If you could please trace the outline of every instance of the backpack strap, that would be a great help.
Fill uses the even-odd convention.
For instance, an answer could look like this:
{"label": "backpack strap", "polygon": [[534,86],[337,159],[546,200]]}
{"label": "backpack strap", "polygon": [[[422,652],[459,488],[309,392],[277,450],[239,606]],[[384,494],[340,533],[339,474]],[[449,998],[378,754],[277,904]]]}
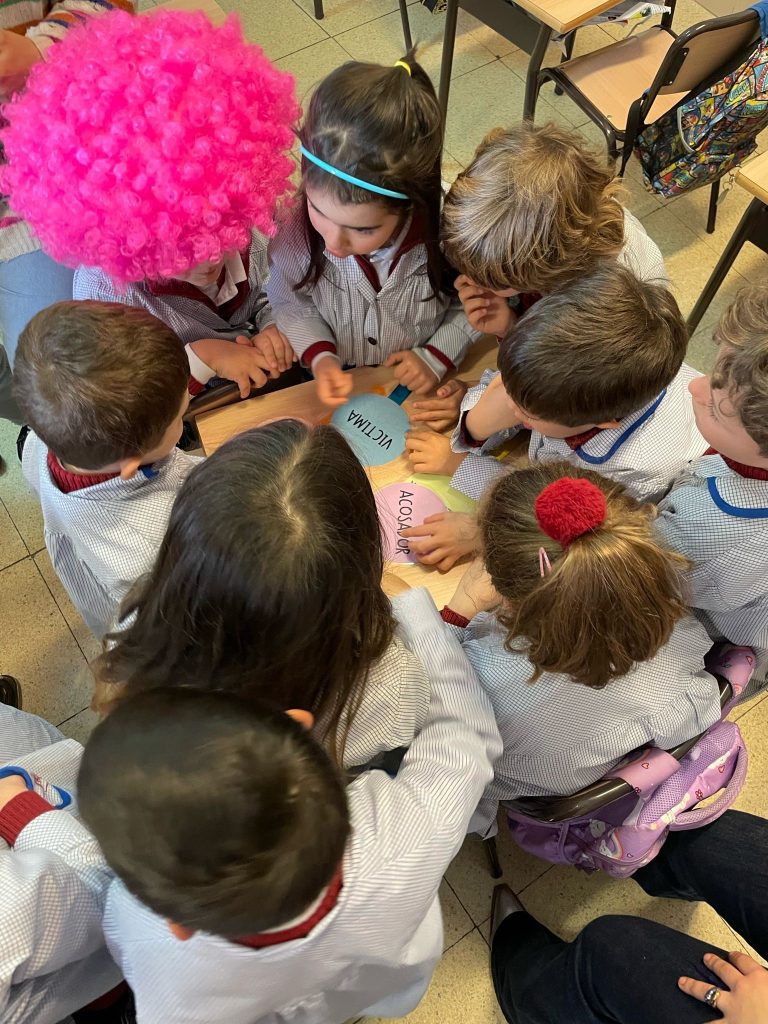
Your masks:
{"label": "backpack strap", "polygon": [[677,772],[680,767],[680,762],[664,750],[651,746],[630,762],[607,773],[606,778],[618,778],[630,785],[641,798],[646,798],[660,785]]}

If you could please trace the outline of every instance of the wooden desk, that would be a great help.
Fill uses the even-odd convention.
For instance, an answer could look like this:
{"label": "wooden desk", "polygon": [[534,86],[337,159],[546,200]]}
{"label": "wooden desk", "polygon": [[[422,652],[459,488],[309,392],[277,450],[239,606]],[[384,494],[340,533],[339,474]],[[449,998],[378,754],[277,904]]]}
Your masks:
{"label": "wooden desk", "polygon": [[206,14],[210,21],[217,26],[222,25],[226,19],[227,13],[213,0],[167,0],[167,2],[161,3],[142,12],[150,15],[162,10],[181,10],[190,11],[199,10]]}
{"label": "wooden desk", "polygon": [[447,0],[439,90],[439,100],[444,120],[447,114],[449,91],[458,12],[461,7],[530,54],[530,58],[526,78],[523,118],[533,120],[538,90],[538,77],[547,47],[553,35],[570,33],[591,18],[615,5],[616,0],[520,0],[513,4],[504,0]]}
{"label": "wooden desk", "polygon": [[[295,416],[317,424],[328,418],[329,409],[318,400],[315,382],[308,382],[266,396],[256,397],[201,415],[196,422],[206,455],[210,454],[231,437],[271,419]],[[463,563],[444,574],[417,564],[388,563],[388,569],[413,586],[427,586],[438,607],[442,607],[452,595],[466,567]],[[495,368],[497,347],[495,339],[487,338],[477,343],[466,358],[458,374],[463,379],[475,382],[486,368]],[[368,468],[367,472],[374,492],[391,483],[404,482],[414,478],[405,455],[401,455],[390,463]],[[348,371],[355,379],[355,392],[359,393],[381,388],[388,394],[396,384],[392,370],[384,367],[365,367]],[[415,399],[409,397],[402,407],[408,411]]]}
{"label": "wooden desk", "polygon": [[768,254],[768,151],[749,160],[737,170],[735,182],[754,197],[741,219],[688,318],[687,324],[690,335],[695,331],[745,243],[749,241]]}

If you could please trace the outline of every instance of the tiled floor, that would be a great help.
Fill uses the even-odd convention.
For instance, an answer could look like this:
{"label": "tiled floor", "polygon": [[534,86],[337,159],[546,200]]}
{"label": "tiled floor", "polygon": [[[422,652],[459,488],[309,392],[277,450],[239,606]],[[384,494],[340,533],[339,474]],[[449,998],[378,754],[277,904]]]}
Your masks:
{"label": "tiled floor", "polygon": [[[27,710],[42,714],[79,739],[85,738],[96,717],[86,709],[89,698],[87,663],[98,648],[59,585],[44,549],[40,518],[34,499],[27,494],[14,455],[15,429],[0,420],[0,450],[9,461],[9,471],[0,481],[0,669],[23,679]],[[220,0],[222,7],[240,12],[247,33],[283,68],[295,73],[299,95],[304,99],[317,80],[347,58],[393,61],[402,54],[402,42],[397,0],[326,0],[326,18],[318,23],[312,16],[312,0]],[[456,1021],[465,1024],[488,1024],[502,1020],[495,1006],[487,968],[491,884],[480,843],[468,840],[443,883],[446,953],[424,1002],[408,1020],[417,1023]],[[732,949],[743,944],[709,908],[647,898],[631,880],[620,883],[554,868],[517,851],[503,836],[501,843],[506,879],[535,913],[564,936],[572,936],[585,922],[601,913],[621,911],[653,917]],[[463,11],[460,15],[449,113],[444,174],[450,180],[469,159],[483,132],[499,124],[514,122],[520,116],[527,56]],[[735,188],[720,207],[717,232],[709,237],[704,230],[707,195],[701,191],[667,203],[645,192],[634,164],[627,178],[629,204],[664,251],[674,290],[685,313],[691,308],[749,198]],[[750,776],[738,806],[767,816],[768,757],[761,747],[768,732],[768,700],[760,696],[738,712],[751,754]],[[696,367],[707,368],[712,358],[711,329],[722,308],[745,281],[763,279],[768,265],[764,254],[747,247],[691,343],[689,359]],[[437,79],[443,21],[414,2],[410,5],[411,22],[424,65]],[[566,97],[557,98],[549,85],[543,91],[537,115],[580,128],[598,146],[603,138]],[[693,0],[678,0],[676,27],[686,27],[707,15]],[[611,37],[600,27],[591,27],[577,36],[577,51],[606,44]]]}

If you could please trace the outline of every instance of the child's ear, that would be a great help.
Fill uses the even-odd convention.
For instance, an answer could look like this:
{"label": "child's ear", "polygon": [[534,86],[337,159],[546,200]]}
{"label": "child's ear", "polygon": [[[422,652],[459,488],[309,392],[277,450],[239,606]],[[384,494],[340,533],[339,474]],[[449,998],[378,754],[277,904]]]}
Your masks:
{"label": "child's ear", "polygon": [[166,923],[172,935],[180,941],[186,941],[193,937],[196,933],[196,931],[187,928],[167,919]]}
{"label": "child's ear", "polygon": [[314,716],[311,712],[301,709],[289,709],[285,713],[296,721],[304,728],[308,731],[312,730],[315,721]]}
{"label": "child's ear", "polygon": [[127,480],[132,479],[142,464],[141,457],[136,456],[122,461],[120,471],[120,479]]}
{"label": "child's ear", "polygon": [[597,428],[604,429],[618,428],[621,424],[619,420],[614,419],[596,424]]}

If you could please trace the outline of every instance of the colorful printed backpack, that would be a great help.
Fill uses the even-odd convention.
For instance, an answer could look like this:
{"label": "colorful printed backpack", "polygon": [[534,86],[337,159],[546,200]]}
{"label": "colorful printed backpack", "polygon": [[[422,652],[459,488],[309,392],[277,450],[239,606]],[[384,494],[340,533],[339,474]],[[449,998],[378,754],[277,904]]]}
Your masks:
{"label": "colorful printed backpack", "polygon": [[768,40],[763,39],[737,70],[721,77],[696,96],[667,112],[639,135],[635,151],[642,164],[644,182],[648,191],[669,197],[712,183],[737,166],[756,149],[755,136],[768,125]]}
{"label": "colorful printed backpack", "polygon": [[[598,815],[554,823],[541,822],[508,807],[506,811],[512,837],[519,847],[549,862],[575,866],[589,873],[600,869],[614,877],[628,877],[655,858],[670,831],[697,828],[719,818],[733,803],[744,785],[748,764],[747,750],[737,723],[722,720],[709,729],[680,761],[655,746],[632,754],[606,776],[627,781],[635,791],[603,808]],[[751,648],[724,646],[707,660],[707,668],[731,681],[734,697],[722,711],[725,716],[749,682],[756,659]]]}

